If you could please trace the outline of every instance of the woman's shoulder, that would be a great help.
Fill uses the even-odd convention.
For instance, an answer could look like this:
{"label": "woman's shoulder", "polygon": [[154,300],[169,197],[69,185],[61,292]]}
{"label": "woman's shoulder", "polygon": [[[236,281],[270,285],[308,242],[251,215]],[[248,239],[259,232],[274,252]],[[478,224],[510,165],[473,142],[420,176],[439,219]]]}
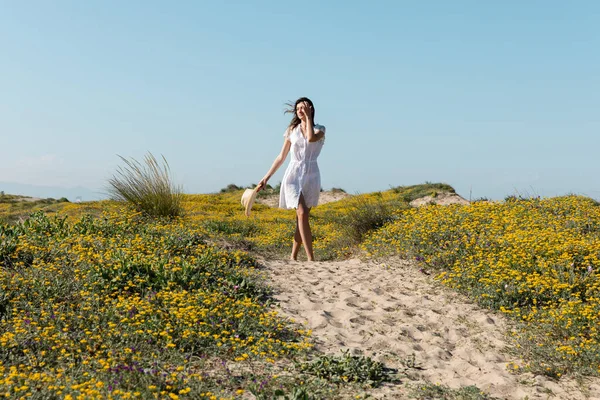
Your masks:
{"label": "woman's shoulder", "polygon": [[317,131],[322,131],[324,134],[326,131],[326,127],[324,125],[316,124],[315,122],[314,127],[314,129]]}
{"label": "woman's shoulder", "polygon": [[289,140],[290,138],[291,132],[294,130],[290,127],[288,127],[285,131],[283,136],[284,136],[285,139]]}

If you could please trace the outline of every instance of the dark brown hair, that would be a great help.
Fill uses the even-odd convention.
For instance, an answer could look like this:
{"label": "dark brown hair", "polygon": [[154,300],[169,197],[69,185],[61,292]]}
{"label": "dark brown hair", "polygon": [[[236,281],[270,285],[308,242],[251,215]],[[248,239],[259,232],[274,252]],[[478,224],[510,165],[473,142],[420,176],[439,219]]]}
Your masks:
{"label": "dark brown hair", "polygon": [[309,98],[305,97],[301,97],[293,104],[290,102],[286,103],[287,108],[285,109],[284,113],[293,113],[294,115],[288,127],[288,131],[290,132],[301,123],[301,119],[298,117],[296,108],[299,103],[306,102],[311,106],[312,110],[312,122],[314,126],[315,109],[312,102]]}

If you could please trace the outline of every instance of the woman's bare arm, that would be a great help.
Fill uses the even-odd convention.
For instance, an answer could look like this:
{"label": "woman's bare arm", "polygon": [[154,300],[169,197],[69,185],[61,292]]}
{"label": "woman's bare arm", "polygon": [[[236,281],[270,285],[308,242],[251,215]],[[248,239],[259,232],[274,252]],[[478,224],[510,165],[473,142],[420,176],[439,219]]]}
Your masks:
{"label": "woman's bare arm", "polygon": [[319,129],[315,129],[315,127],[312,122],[312,116],[314,113],[314,111],[308,102],[303,103],[304,107],[302,109],[303,113],[301,117],[303,121],[306,128],[306,137],[309,142],[314,142],[318,141],[322,139],[325,133]]}
{"label": "woman's bare arm", "polygon": [[313,130],[313,135],[308,137],[308,141],[311,142],[316,142],[320,140],[324,137],[325,133],[325,132],[318,129],[315,131],[313,127],[312,132]]}
{"label": "woman's bare arm", "polygon": [[259,183],[256,189],[259,191],[265,188],[268,181],[271,178],[284,162],[288,154],[291,147],[290,141],[286,138],[279,154],[275,159],[271,167],[267,173]]}

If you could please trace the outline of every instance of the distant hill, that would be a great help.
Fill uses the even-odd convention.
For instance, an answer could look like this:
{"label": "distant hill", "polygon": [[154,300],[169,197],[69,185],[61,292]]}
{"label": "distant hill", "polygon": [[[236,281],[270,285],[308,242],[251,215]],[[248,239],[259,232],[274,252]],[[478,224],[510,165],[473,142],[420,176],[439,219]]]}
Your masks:
{"label": "distant hill", "polygon": [[63,197],[69,199],[69,201],[74,202],[79,199],[82,201],[88,201],[99,200],[107,198],[106,194],[101,191],[103,190],[94,190],[83,187],[74,187],[70,188],[47,186],[41,186],[8,182],[4,182],[0,181],[0,192],[3,191],[7,194],[20,195],[43,198],[52,198],[59,199]]}

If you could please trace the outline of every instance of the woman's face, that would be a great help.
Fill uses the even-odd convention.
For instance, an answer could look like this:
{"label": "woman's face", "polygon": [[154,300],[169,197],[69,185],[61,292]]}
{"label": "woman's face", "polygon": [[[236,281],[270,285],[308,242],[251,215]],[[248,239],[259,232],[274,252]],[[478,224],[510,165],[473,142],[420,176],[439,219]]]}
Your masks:
{"label": "woman's face", "polygon": [[305,114],[311,115],[310,114],[310,112],[305,111],[311,108],[311,107],[309,103],[305,101],[306,102],[301,102],[296,105],[296,112],[297,116],[301,119],[304,119]]}

